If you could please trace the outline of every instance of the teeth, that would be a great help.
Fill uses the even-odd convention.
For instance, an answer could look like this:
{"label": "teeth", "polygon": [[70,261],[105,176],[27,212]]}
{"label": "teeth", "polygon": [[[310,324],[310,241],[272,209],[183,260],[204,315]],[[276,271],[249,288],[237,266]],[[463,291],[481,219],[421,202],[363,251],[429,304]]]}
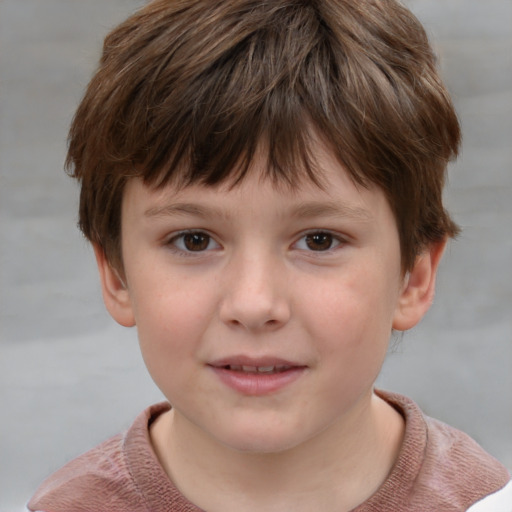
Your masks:
{"label": "teeth", "polygon": [[274,371],[275,367],[273,366],[268,366],[264,367],[258,367],[258,372],[261,373],[270,373]]}
{"label": "teeth", "polygon": [[254,366],[236,365],[230,365],[226,368],[232,371],[236,371],[250,373],[271,373],[286,371],[289,367],[285,365],[267,366],[262,366],[258,367]]}

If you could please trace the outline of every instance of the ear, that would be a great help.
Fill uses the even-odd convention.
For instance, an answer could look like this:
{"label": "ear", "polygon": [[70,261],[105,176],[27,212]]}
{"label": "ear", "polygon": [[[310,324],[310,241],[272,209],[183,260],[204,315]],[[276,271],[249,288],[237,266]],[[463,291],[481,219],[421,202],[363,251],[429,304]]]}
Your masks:
{"label": "ear", "polygon": [[129,292],[125,283],[116,270],[111,265],[107,259],[104,250],[96,244],[94,244],[94,251],[99,272],[103,298],[106,307],[113,319],[121,325],[132,328],[135,324],[135,320],[131,303]]}
{"label": "ear", "polygon": [[411,271],[406,274],[401,292],[398,301],[393,321],[393,329],[403,331],[410,329],[416,325],[423,317],[430,307],[434,299],[437,270],[447,242],[446,239],[441,242],[433,244],[426,249],[416,259],[414,266]]}

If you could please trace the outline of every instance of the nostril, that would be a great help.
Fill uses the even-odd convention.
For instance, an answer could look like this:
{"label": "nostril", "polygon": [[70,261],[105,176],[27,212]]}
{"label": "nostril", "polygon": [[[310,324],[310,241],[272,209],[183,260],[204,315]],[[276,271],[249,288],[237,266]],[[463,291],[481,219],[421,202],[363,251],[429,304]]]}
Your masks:
{"label": "nostril", "polygon": [[272,298],[255,295],[243,297],[229,297],[224,300],[220,306],[219,314],[221,321],[232,328],[244,328],[250,330],[258,330],[263,329],[274,330],[287,323],[290,313],[288,306],[282,299],[271,300]]}

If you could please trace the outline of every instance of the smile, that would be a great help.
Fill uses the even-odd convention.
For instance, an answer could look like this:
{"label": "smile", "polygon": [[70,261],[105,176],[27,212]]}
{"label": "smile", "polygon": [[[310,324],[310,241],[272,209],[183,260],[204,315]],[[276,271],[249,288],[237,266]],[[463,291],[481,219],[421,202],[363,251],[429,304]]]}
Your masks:
{"label": "smile", "polygon": [[252,373],[258,373],[267,374],[280,373],[288,370],[292,368],[292,366],[286,365],[264,366],[257,366],[235,365],[226,365],[221,368],[228,370],[237,372]]}
{"label": "smile", "polygon": [[235,358],[230,361],[225,360],[216,362],[208,365],[213,371],[217,378],[221,383],[237,393],[248,396],[263,396],[277,393],[289,386],[306,373],[307,366],[297,364],[281,360],[253,361],[243,358]]}

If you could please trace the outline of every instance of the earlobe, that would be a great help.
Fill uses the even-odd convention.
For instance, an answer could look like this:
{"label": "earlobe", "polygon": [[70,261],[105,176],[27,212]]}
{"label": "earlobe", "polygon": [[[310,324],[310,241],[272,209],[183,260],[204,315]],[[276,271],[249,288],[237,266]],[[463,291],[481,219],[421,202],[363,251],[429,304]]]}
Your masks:
{"label": "earlobe", "polygon": [[430,246],[416,258],[414,266],[404,279],[404,283],[398,301],[393,321],[393,329],[403,331],[410,329],[416,325],[423,317],[430,307],[434,299],[436,278],[438,266],[445,248],[447,240],[443,241]]}
{"label": "earlobe", "polygon": [[102,290],[103,299],[106,307],[113,319],[121,325],[128,327],[133,327],[135,323],[129,292],[125,283],[116,270],[111,266],[106,257],[103,249],[94,243],[94,250],[99,273]]}

